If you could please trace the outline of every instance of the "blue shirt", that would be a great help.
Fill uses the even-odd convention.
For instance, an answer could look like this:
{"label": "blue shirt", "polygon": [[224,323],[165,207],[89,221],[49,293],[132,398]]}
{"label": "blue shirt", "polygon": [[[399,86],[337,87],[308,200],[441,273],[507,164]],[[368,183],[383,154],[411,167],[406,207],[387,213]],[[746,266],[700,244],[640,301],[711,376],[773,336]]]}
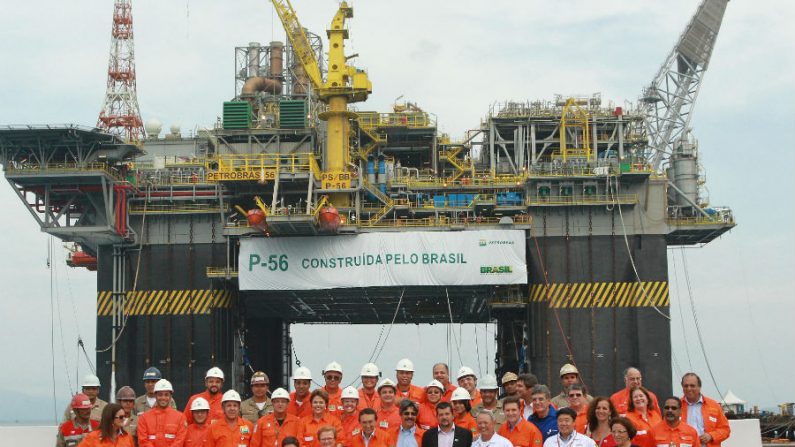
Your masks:
{"label": "blue shirt", "polygon": [[404,429],[402,425],[401,425],[398,432],[397,447],[418,447],[416,439],[414,435],[416,431],[416,426],[414,426],[408,430]]}
{"label": "blue shirt", "polygon": [[534,424],[538,428],[542,435],[544,440],[551,436],[558,434],[557,417],[557,410],[550,404],[548,413],[546,417],[540,419],[534,412],[528,419],[528,421]]}
{"label": "blue shirt", "polygon": [[704,423],[702,411],[703,405],[703,400],[701,395],[696,403],[690,403],[686,398],[685,400],[688,406],[687,413],[687,423],[696,429],[696,430],[700,437],[704,432]]}

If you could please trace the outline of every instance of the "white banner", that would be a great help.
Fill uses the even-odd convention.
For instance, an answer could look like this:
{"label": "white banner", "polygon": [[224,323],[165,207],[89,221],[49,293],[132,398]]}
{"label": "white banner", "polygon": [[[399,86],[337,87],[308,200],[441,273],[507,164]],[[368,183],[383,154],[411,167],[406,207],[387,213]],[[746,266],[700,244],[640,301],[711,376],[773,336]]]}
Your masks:
{"label": "white banner", "polygon": [[502,284],[527,284],[527,270],[525,252],[525,233],[521,230],[485,230],[481,231],[439,232],[388,232],[338,236],[253,238],[241,240],[239,259],[239,290],[303,290],[384,286],[452,286]]}

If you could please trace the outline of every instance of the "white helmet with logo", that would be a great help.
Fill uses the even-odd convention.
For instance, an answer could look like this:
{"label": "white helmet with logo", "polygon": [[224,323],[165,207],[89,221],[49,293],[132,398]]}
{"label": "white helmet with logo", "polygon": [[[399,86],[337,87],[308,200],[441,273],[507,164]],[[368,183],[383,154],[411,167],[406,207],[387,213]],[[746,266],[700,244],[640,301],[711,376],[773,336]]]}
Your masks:
{"label": "white helmet with logo", "polygon": [[414,365],[412,361],[406,358],[399,360],[396,366],[396,371],[405,371],[414,372]]}
{"label": "white helmet with logo", "polygon": [[83,381],[81,386],[84,387],[100,387],[101,385],[99,379],[96,375],[92,374],[88,374],[84,376]]}
{"label": "white helmet with logo", "polygon": [[465,389],[462,387],[457,387],[453,392],[451,398],[451,400],[471,400],[471,396],[469,392]]}
{"label": "white helmet with logo", "polygon": [[290,396],[288,392],[283,388],[277,388],[271,395],[271,400],[278,399],[285,399],[289,401],[290,400]]}
{"label": "white helmet with logo", "polygon": [[467,376],[472,376],[477,377],[473,369],[469,367],[465,366],[463,366],[458,370],[457,379],[460,379]]}
{"label": "white helmet with logo", "polygon": [[397,389],[395,384],[392,380],[388,378],[383,378],[379,384],[378,383],[377,389],[380,393],[381,388],[386,387],[391,387],[395,390]]}
{"label": "white helmet with logo", "polygon": [[190,410],[195,411],[210,410],[210,408],[209,404],[207,400],[201,397],[197,397],[191,404]]}
{"label": "white helmet with logo", "polygon": [[338,362],[334,361],[333,361],[327,365],[323,372],[324,376],[327,372],[335,371],[333,372],[338,372],[341,374],[343,373],[342,368],[342,367]]}
{"label": "white helmet with logo", "polygon": [[156,393],[162,391],[166,391],[173,392],[173,388],[171,383],[167,380],[165,379],[161,379],[155,383],[154,388],[154,392]]}
{"label": "white helmet with logo", "polygon": [[444,385],[439,381],[435,379],[434,378],[426,387],[426,392],[428,388],[435,387],[439,389],[443,394],[445,391]]}
{"label": "white helmet with logo", "polygon": [[207,372],[205,376],[205,379],[210,378],[218,378],[222,380],[226,379],[223,372],[220,368],[216,367],[211,367]]}
{"label": "white helmet with logo", "polygon": [[295,370],[295,371],[293,375],[293,380],[312,380],[311,372],[308,368],[304,367],[300,367]]}
{"label": "white helmet with logo", "polygon": [[478,385],[478,389],[483,390],[496,390],[499,388],[496,377],[490,374],[486,374],[479,382]]}
{"label": "white helmet with logo", "polygon": [[224,393],[222,398],[222,402],[233,401],[240,403],[241,402],[241,398],[238,392],[234,390],[229,390]]}
{"label": "white helmet with logo", "polygon": [[376,377],[380,376],[380,371],[377,365],[373,363],[368,363],[362,366],[360,376],[371,377]]}
{"label": "white helmet with logo", "polygon": [[345,388],[342,392],[341,399],[359,399],[360,397],[358,392],[356,388],[350,386]]}

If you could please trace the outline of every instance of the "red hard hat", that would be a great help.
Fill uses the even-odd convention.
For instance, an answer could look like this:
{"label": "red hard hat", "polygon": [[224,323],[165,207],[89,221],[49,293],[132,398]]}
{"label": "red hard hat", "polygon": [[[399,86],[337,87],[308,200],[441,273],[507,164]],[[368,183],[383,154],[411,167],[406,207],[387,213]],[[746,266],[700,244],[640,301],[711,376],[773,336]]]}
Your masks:
{"label": "red hard hat", "polygon": [[71,402],[71,409],[92,409],[92,404],[89,397],[85,394],[81,393],[77,393],[73,398]]}

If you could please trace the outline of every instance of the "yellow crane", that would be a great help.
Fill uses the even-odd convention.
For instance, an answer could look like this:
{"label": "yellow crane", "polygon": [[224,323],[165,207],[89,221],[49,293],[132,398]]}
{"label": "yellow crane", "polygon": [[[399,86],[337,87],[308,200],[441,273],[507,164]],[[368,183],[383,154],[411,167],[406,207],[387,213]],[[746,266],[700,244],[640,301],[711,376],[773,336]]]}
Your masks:
{"label": "yellow crane", "polygon": [[[320,100],[328,105],[328,111],[321,114],[320,118],[327,121],[326,161],[324,177],[332,179],[339,178],[347,178],[348,164],[350,156],[349,143],[350,126],[349,119],[356,117],[355,113],[348,111],[348,103],[365,101],[372,90],[372,85],[365,71],[347,64],[348,58],[345,54],[345,40],[349,38],[348,30],[344,27],[346,19],[353,17],[353,10],[344,0],[340,5],[327,32],[329,43],[327,77],[323,81],[319,65],[308,38],[289,0],[271,0],[281,21],[295,53]],[[349,195],[345,193],[334,193],[330,198],[335,205],[344,207],[350,204]]]}

